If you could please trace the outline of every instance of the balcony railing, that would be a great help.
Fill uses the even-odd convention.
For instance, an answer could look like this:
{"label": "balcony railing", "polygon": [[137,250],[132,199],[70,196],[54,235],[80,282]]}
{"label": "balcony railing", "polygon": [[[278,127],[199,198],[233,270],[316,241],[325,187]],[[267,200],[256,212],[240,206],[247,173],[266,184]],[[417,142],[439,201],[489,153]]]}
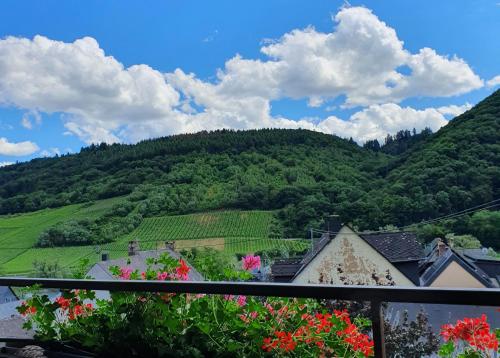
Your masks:
{"label": "balcony railing", "polygon": [[[37,285],[43,288],[74,289],[100,290],[107,291],[190,293],[247,295],[273,297],[293,297],[323,299],[334,299],[363,302],[370,302],[373,340],[375,344],[375,357],[385,357],[384,326],[382,304],[393,302],[483,306],[500,306],[500,289],[471,289],[407,287],[310,285],[301,285],[285,283],[235,282],[211,282],[173,281],[138,281],[100,280],[52,279],[24,278],[0,278],[0,286],[23,287]],[[0,342],[10,341],[8,339],[0,337]]]}

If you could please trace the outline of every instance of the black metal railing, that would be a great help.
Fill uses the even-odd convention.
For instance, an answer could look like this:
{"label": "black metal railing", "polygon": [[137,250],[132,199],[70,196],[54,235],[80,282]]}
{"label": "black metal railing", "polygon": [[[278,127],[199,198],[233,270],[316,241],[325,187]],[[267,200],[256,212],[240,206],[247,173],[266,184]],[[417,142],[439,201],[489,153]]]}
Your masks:
{"label": "black metal railing", "polygon": [[[485,306],[500,307],[500,289],[470,289],[384,286],[346,286],[324,285],[301,285],[286,283],[230,282],[216,282],[168,281],[142,281],[53,279],[23,278],[0,278],[0,286],[22,287],[35,285],[39,285],[43,288],[74,289],[81,289],[111,291],[124,291],[186,293],[228,294],[276,297],[293,297],[323,299],[334,299],[364,302],[370,302],[371,306],[372,334],[375,346],[375,357],[385,357],[384,330],[384,322],[382,308],[382,303],[389,302]],[[0,341],[7,340],[0,337]]]}

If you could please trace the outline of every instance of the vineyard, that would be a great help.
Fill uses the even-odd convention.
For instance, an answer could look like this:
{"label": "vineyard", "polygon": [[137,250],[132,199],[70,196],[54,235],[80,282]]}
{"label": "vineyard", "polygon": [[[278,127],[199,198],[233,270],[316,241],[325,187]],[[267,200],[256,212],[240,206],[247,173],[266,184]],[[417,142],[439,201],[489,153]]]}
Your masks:
{"label": "vineyard", "polygon": [[38,236],[42,231],[56,223],[64,220],[98,216],[123,198],[115,198],[82,205],[71,205],[55,209],[47,209],[32,213],[0,217],[0,274],[30,274],[34,261],[44,261],[57,262],[61,268],[68,269],[81,259],[86,258],[92,263],[99,261],[102,252],[108,252],[111,258],[126,257],[129,240],[138,240],[141,250],[152,250],[164,247],[166,241],[174,241],[176,250],[195,248],[211,248],[225,254],[244,254],[258,251],[276,249],[285,251],[290,250],[302,250],[308,247],[308,241],[275,239],[269,238],[270,229],[273,219],[273,213],[268,211],[219,211],[186,215],[154,217],[144,219],[137,229],[112,243],[96,246],[63,247],[51,248],[32,248]]}
{"label": "vineyard", "polygon": [[163,241],[208,238],[242,237],[249,238],[268,238],[270,225],[273,218],[272,212],[260,211],[222,211],[220,212],[214,212],[186,215],[157,217],[153,218],[146,218],[136,230],[129,234],[127,238],[142,241]]}

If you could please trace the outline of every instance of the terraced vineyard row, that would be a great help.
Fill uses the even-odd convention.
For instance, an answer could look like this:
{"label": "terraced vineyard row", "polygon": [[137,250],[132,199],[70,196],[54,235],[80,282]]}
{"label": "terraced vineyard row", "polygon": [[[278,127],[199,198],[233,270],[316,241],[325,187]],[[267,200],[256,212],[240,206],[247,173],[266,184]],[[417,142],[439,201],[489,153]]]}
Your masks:
{"label": "terraced vineyard row", "polygon": [[136,230],[129,234],[127,238],[142,241],[161,241],[187,239],[212,238],[239,237],[268,238],[270,226],[272,219],[272,213],[264,211],[222,211],[197,214],[146,218]]}
{"label": "terraced vineyard row", "polygon": [[43,230],[60,221],[65,220],[92,216],[112,206],[119,198],[94,203],[89,206],[73,205],[55,209],[48,209],[33,213],[0,217],[0,273],[5,274],[28,274],[32,270],[34,261],[58,262],[61,267],[66,268],[73,266],[82,258],[88,258],[92,264],[100,260],[102,251],[107,251],[112,259],[127,256],[129,239],[139,240],[141,250],[153,250],[164,247],[165,241],[175,241],[176,250],[195,247],[200,248],[211,248],[225,254],[245,254],[268,249],[298,250],[309,247],[309,242],[302,240],[292,240],[272,239],[268,237],[273,213],[262,211],[223,211],[186,215],[146,218],[136,230],[120,238],[115,242],[99,246],[62,247],[54,248],[33,248],[38,236]]}

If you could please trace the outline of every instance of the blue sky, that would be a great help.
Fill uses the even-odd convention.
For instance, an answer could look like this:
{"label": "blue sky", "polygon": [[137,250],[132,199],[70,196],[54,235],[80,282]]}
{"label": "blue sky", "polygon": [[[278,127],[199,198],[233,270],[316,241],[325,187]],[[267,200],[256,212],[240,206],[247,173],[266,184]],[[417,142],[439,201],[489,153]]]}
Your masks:
{"label": "blue sky", "polygon": [[436,130],[452,118],[494,91],[500,82],[500,49],[497,37],[500,32],[500,4],[498,0],[462,1],[351,1],[348,7],[343,1],[274,1],[160,1],[147,3],[136,1],[3,1],[0,5],[0,163],[23,161],[34,157],[75,151],[93,141],[132,142],[150,137],[215,128],[301,127],[354,138],[360,143],[399,129],[430,126]]}

